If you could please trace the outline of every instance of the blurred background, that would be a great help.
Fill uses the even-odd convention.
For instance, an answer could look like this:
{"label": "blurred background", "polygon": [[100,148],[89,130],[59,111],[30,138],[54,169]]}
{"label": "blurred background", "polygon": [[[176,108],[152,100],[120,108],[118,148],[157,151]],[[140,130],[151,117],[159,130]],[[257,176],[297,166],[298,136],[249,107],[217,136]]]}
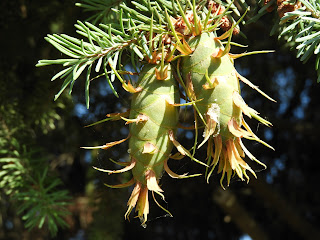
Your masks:
{"label": "blurred background", "polygon": [[[24,167],[14,173],[0,171],[0,177],[7,176],[7,181],[2,182],[0,194],[0,239],[8,240],[23,239],[109,240],[126,239],[191,239],[320,239],[320,194],[318,184],[318,171],[319,163],[317,139],[320,135],[320,110],[320,86],[317,82],[312,58],[304,66],[283,42],[269,36],[273,23],[269,14],[258,21],[241,28],[248,38],[234,37],[233,41],[248,45],[247,51],[262,50],[275,50],[274,53],[253,55],[236,60],[236,69],[278,102],[269,101],[248,86],[242,86],[242,93],[245,101],[273,124],[273,128],[268,128],[248,119],[249,124],[257,135],[274,147],[275,152],[255,142],[245,141],[246,146],[257,158],[268,166],[266,170],[254,163],[249,163],[257,173],[258,179],[251,178],[248,185],[234,177],[228,189],[223,191],[219,183],[220,175],[215,174],[208,185],[202,177],[182,180],[172,179],[165,173],[161,180],[161,186],[165,192],[166,203],[161,202],[175,217],[170,217],[151,200],[150,213],[146,228],[141,227],[139,220],[132,215],[129,222],[123,219],[131,189],[109,189],[104,184],[117,184],[130,179],[130,173],[112,176],[96,171],[92,167],[115,169],[114,164],[107,159],[128,160],[127,143],[120,144],[106,151],[80,149],[81,146],[96,146],[127,137],[128,128],[123,121],[102,123],[93,127],[84,128],[89,124],[105,118],[106,113],[121,112],[130,107],[130,95],[121,90],[121,85],[116,86],[121,97],[117,99],[110,90],[107,81],[102,77],[91,82],[90,99],[90,110],[85,109],[84,76],[78,79],[70,96],[66,90],[56,102],[52,101],[62,85],[63,80],[49,81],[60,68],[55,66],[35,68],[38,59],[55,59],[64,57],[43,38],[49,33],[64,33],[77,37],[73,25],[78,20],[85,20],[88,15],[74,5],[76,1],[2,0],[0,4],[0,149],[0,156],[8,162],[9,157],[18,159]],[[36,176],[48,187],[43,192],[49,191],[51,183],[57,182],[54,186],[53,199],[58,195],[68,203],[62,211],[70,213],[62,217],[67,225],[56,230],[56,236],[51,235],[48,224],[28,230],[25,226],[28,217],[37,218],[41,209],[30,210],[43,200],[43,207],[49,199],[37,194],[42,185],[30,180],[30,185],[23,182]],[[180,161],[170,161],[171,169],[179,173],[202,173],[204,168],[186,158]],[[193,146],[193,132],[180,130],[178,137],[183,146]],[[11,183],[22,184],[19,193],[10,190]],[[195,156],[199,159],[205,159],[205,148],[201,148]],[[181,119],[192,122],[191,116],[181,114]],[[245,49],[232,48],[230,52],[239,53]],[[0,167],[6,165],[2,160]],[[29,204],[32,195],[33,204]]]}

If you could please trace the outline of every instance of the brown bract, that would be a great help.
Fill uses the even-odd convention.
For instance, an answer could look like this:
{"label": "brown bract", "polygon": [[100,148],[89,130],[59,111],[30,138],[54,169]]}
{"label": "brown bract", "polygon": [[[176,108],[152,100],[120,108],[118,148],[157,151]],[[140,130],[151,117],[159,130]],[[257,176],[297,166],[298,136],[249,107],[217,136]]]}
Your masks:
{"label": "brown bract", "polygon": [[279,0],[277,2],[278,8],[277,10],[280,18],[282,18],[286,12],[290,12],[294,11],[302,6],[301,2],[298,1],[297,0],[295,4],[290,4],[289,1],[285,1]]}
{"label": "brown bract", "polygon": [[[181,16],[176,19],[172,18],[171,19],[171,20],[177,32],[182,34],[182,35],[186,36],[191,34],[183,18]],[[187,11],[186,13],[186,17],[190,24],[194,22],[194,19],[192,11]]]}
{"label": "brown bract", "polygon": [[218,15],[222,14],[225,10],[225,7],[216,2],[211,0],[211,1],[208,2],[208,9],[212,8],[211,9],[211,13],[215,14],[216,13]]}
{"label": "brown bract", "polygon": [[[277,0],[277,4],[276,2],[277,7],[277,11],[280,18],[282,18],[286,12],[291,12],[296,10],[301,7],[302,7],[302,3],[298,1],[297,1],[294,3],[293,4],[286,0]],[[274,5],[269,6],[267,9],[268,12],[272,12],[274,9],[275,8]],[[266,5],[272,0],[264,0],[264,5]],[[294,16],[293,18],[295,18]]]}
{"label": "brown bract", "polygon": [[[224,13],[225,9],[225,7],[214,1],[209,1],[208,4],[208,9],[212,8],[211,9],[211,13],[216,15],[220,15]],[[226,32],[227,31],[232,28],[232,23],[228,17],[224,15],[220,21],[220,26],[222,30]],[[235,35],[239,34],[240,30],[238,27],[234,27],[233,32],[232,34]]]}

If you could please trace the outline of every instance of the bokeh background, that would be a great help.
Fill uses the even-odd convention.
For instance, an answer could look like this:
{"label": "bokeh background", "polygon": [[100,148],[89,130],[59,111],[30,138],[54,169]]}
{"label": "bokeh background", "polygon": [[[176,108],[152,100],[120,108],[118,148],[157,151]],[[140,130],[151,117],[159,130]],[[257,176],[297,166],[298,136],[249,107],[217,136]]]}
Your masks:
{"label": "bokeh background", "polygon": [[[246,102],[274,124],[272,128],[265,127],[252,120],[248,121],[254,132],[274,147],[275,152],[255,142],[245,141],[246,146],[257,158],[268,166],[266,170],[254,163],[250,163],[257,173],[258,179],[251,178],[248,185],[235,177],[227,190],[222,190],[219,183],[220,176],[215,174],[208,185],[203,177],[180,180],[172,179],[166,174],[162,177],[161,186],[165,192],[166,203],[161,202],[175,217],[169,217],[151,200],[151,213],[146,228],[141,227],[138,219],[131,216],[130,222],[123,219],[131,189],[109,189],[103,183],[116,184],[131,178],[129,174],[110,176],[94,170],[92,166],[111,169],[116,167],[108,158],[127,160],[127,142],[106,151],[88,151],[79,147],[99,145],[126,137],[128,130],[123,121],[103,123],[89,128],[83,127],[104,118],[107,113],[123,111],[130,106],[130,95],[121,90],[121,85],[116,85],[121,97],[116,98],[108,88],[107,82],[103,77],[92,80],[90,94],[90,109],[85,108],[84,77],[77,80],[71,96],[66,92],[54,103],[53,98],[61,86],[62,80],[50,81],[51,77],[60,70],[58,66],[35,68],[38,59],[54,59],[64,57],[43,38],[49,33],[64,33],[77,37],[73,24],[78,20],[85,20],[88,15],[74,5],[76,1],[0,0],[0,7],[0,120],[2,129],[17,129],[13,135],[26,146],[35,146],[40,149],[49,168],[62,182],[62,188],[68,190],[70,197],[69,214],[66,218],[69,227],[59,229],[56,236],[52,237],[47,228],[26,230],[21,215],[17,213],[17,202],[1,190],[0,223],[0,239],[66,239],[70,240],[165,239],[237,239],[241,240],[258,239],[320,239],[320,208],[318,139],[320,135],[320,85],[316,83],[316,75],[312,58],[305,66],[295,58],[295,54],[284,42],[269,34],[273,24],[271,14],[265,16],[257,22],[241,28],[248,38],[236,37],[232,40],[249,46],[246,51],[263,50],[275,50],[274,53],[253,55],[236,60],[235,66],[239,72],[275,99],[277,103],[270,102],[254,90],[242,85],[242,93]],[[170,167],[177,172],[197,173],[203,171],[202,167],[187,159],[170,162]],[[180,130],[178,138],[183,145],[191,147],[193,143],[193,132]],[[192,115],[181,111],[181,118],[192,123]],[[206,153],[204,148],[197,152],[197,159],[204,159]],[[231,52],[240,53],[245,49],[232,48]]]}

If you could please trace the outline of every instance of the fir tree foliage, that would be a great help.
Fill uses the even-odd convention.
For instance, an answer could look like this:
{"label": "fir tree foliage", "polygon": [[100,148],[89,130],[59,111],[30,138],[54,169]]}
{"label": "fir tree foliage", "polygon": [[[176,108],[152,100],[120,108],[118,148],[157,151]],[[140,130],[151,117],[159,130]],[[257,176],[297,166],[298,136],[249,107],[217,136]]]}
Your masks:
{"label": "fir tree foliage", "polygon": [[[256,8],[252,11],[250,20],[247,23],[255,22],[261,17],[269,12],[274,12],[274,24],[269,35],[278,35],[278,39],[286,39],[288,47],[297,52],[296,57],[300,59],[304,64],[315,55],[315,69],[317,72],[318,77],[317,82],[320,83],[320,69],[319,65],[320,59],[320,0],[305,0],[277,1],[272,0],[270,1],[256,1],[261,7],[260,9]],[[278,11],[274,11],[276,7]]]}
{"label": "fir tree foliage", "polygon": [[318,1],[312,0],[308,2],[307,0],[300,0],[303,6],[298,9],[294,11],[285,13],[284,15],[280,20],[281,31],[278,37],[284,37],[288,43],[294,42],[294,46],[297,51],[296,57],[300,59],[305,64],[314,54],[316,57],[315,69],[317,70],[318,77],[317,82],[320,83],[320,69],[319,65],[320,59],[320,2]]}
{"label": "fir tree foliage", "polygon": [[[86,75],[85,92],[87,108],[89,108],[89,89],[91,81],[98,76],[92,77],[92,69],[98,74],[101,70],[103,73],[97,76],[105,75],[110,87],[115,95],[119,96],[113,85],[116,78],[120,81],[125,89],[129,91],[129,87],[121,75],[123,73],[128,73],[124,68],[126,62],[121,62],[122,56],[124,51],[131,56],[129,59],[134,68],[137,69],[137,63],[147,57],[151,58],[152,49],[157,49],[160,37],[164,34],[164,10],[157,2],[149,3],[147,7],[142,5],[137,2],[132,2],[137,9],[147,13],[152,16],[147,16],[129,7],[124,3],[120,4],[120,9],[112,8],[112,10],[116,15],[118,22],[110,24],[100,23],[98,27],[88,21],[84,23],[79,21],[75,25],[78,34],[82,35],[86,40],[80,39],[63,34],[59,35],[58,34],[48,35],[45,39],[61,52],[69,57],[65,59],[49,60],[39,60],[38,67],[47,65],[60,64],[65,68],[53,76],[51,80],[64,79],[61,89],[55,96],[55,100],[59,97],[64,90],[69,86],[69,94],[71,94],[73,86],[75,82],[84,71]],[[87,3],[92,5],[81,5],[88,10],[97,1],[88,1]],[[171,2],[164,1],[170,12],[174,12]],[[159,33],[156,38],[151,40],[152,33]],[[103,13],[106,6],[100,4]],[[146,31],[150,33],[148,37]]]}
{"label": "fir tree foliage", "polygon": [[48,162],[44,157],[44,152],[40,149],[31,144],[21,144],[29,126],[25,124],[22,117],[15,109],[15,105],[8,105],[5,107],[1,105],[0,114],[1,115],[0,122],[0,187],[3,197],[8,196],[16,208],[17,212],[25,223],[25,227],[31,229],[36,227],[39,228],[46,226],[52,235],[56,234],[59,227],[67,227],[64,217],[68,214],[67,206],[69,200],[68,191],[60,189],[62,185],[61,180],[49,170]]}
{"label": "fir tree foliage", "polygon": [[106,23],[115,22],[118,20],[116,16],[112,10],[112,8],[117,8],[118,6],[122,1],[120,0],[110,0],[106,1],[96,0],[83,0],[82,2],[78,3],[75,5],[84,9],[84,12],[88,12],[90,15],[87,20],[87,21],[93,23],[91,24],[96,24],[97,22]]}

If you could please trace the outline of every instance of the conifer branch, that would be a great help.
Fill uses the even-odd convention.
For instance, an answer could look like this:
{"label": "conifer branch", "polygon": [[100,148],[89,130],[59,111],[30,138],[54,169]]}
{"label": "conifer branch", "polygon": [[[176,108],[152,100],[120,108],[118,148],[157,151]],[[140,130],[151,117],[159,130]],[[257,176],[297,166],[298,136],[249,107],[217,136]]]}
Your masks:
{"label": "conifer branch", "polygon": [[[157,2],[151,1],[132,2],[135,8],[128,7],[125,3],[121,3],[117,9],[113,7],[112,11],[119,21],[115,23],[100,23],[98,27],[91,23],[78,21],[75,25],[78,34],[85,38],[85,40],[74,37],[65,34],[57,35],[59,34],[48,35],[45,39],[62,53],[70,58],[66,58],[53,60],[39,60],[37,67],[56,64],[61,65],[64,67],[61,71],[54,75],[51,80],[64,79],[60,90],[55,96],[55,101],[68,86],[70,95],[75,82],[85,71],[87,78],[85,91],[87,108],[89,108],[89,91],[90,81],[96,77],[90,78],[91,68],[98,72],[102,69],[111,89],[116,96],[118,95],[113,85],[116,75],[123,85],[125,84],[119,74],[120,67],[125,65],[119,57],[124,51],[131,56],[131,62],[137,62],[151,59],[153,52],[157,51],[161,46],[162,37],[166,34],[166,26],[164,9],[168,9],[173,15],[177,8],[176,4],[172,1],[161,0]],[[105,11],[106,4],[98,0],[88,0],[81,4],[76,4],[90,10],[98,10]],[[150,26],[152,26],[152,32],[155,36],[151,39],[150,35]],[[109,4],[115,4],[114,1]]]}
{"label": "conifer branch", "polygon": [[94,24],[94,25],[98,23],[116,22],[119,19],[117,19],[115,14],[113,14],[112,9],[114,8],[118,8],[119,4],[123,1],[119,0],[107,0],[109,1],[101,0],[82,0],[81,2],[74,4],[77,6],[83,8],[85,12],[90,12],[90,17],[85,20]]}
{"label": "conifer branch", "polygon": [[297,51],[296,57],[300,59],[304,64],[314,55],[316,56],[315,67],[318,77],[317,82],[320,82],[320,70],[319,66],[320,58],[320,8],[319,1],[313,0],[282,1],[266,0],[257,2],[264,5],[247,23],[255,22],[264,15],[276,9],[274,16],[275,22],[270,34],[273,35],[277,34],[279,38],[282,38],[286,40],[289,46]]}
{"label": "conifer branch", "polygon": [[25,223],[25,227],[30,229],[35,228],[41,228],[47,226],[52,236],[56,234],[59,227],[68,227],[64,218],[68,213],[67,207],[69,198],[67,190],[60,190],[62,183],[60,179],[50,174],[45,160],[39,157],[40,153],[37,149],[22,144],[14,137],[12,131],[3,118],[0,123],[0,188],[5,195],[10,196],[10,200],[17,207],[17,212]]}
{"label": "conifer branch", "polygon": [[[135,36],[131,36],[126,33],[122,33],[108,25],[101,24],[101,29],[88,22],[84,23],[79,21],[76,25],[77,31],[80,35],[84,36],[88,41],[84,41],[64,34],[59,35],[55,34],[47,36],[45,39],[61,52],[70,57],[66,59],[48,60],[40,60],[36,66],[43,66],[55,64],[60,64],[65,68],[53,76],[51,80],[61,79],[65,79],[63,83],[60,91],[55,95],[55,101],[67,87],[70,86],[69,94],[71,94],[74,83],[86,69],[91,69],[95,65],[95,71],[99,72],[102,67],[107,68],[107,65],[102,65],[102,61],[113,65],[114,69],[116,69],[118,64],[118,57],[120,52],[129,47],[136,49],[138,40]],[[110,86],[115,79],[114,74],[112,69],[104,71],[106,74],[111,73],[111,80],[108,78]],[[87,84],[86,94],[88,97],[89,85]],[[89,98],[86,98],[87,107],[89,107]],[[107,30],[103,32],[102,28]]]}

